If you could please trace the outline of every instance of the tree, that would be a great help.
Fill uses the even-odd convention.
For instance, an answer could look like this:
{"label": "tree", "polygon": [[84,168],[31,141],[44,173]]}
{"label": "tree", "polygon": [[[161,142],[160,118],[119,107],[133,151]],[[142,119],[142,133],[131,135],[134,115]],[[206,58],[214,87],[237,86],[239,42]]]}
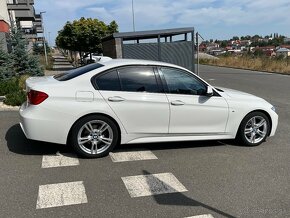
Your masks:
{"label": "tree", "polygon": [[17,76],[27,74],[33,76],[40,76],[44,75],[43,70],[40,66],[39,61],[35,56],[28,54],[27,49],[27,43],[25,39],[23,39],[21,31],[17,30],[16,28],[12,28],[9,39],[9,43],[10,43],[12,47],[12,51],[10,55],[13,62],[12,66],[13,68],[12,73],[13,71],[13,76]]}
{"label": "tree", "polygon": [[[34,43],[33,46],[33,54],[36,55],[41,55],[39,54],[44,55],[45,53],[43,43],[42,41],[41,43],[37,42],[39,43]],[[50,47],[49,47],[47,42],[45,42],[46,50],[47,53],[51,52],[50,51]]]}
{"label": "tree", "polygon": [[252,40],[257,41],[261,38],[262,38],[262,37],[256,34],[256,36],[255,34],[252,38]]}
{"label": "tree", "polygon": [[241,39],[237,36],[235,36],[231,39],[234,40],[238,40]]}
{"label": "tree", "polygon": [[223,40],[220,45],[223,49],[224,48],[227,47],[228,43],[226,40]]}
{"label": "tree", "polygon": [[98,53],[102,53],[102,45],[101,43],[103,38],[114,33],[118,31],[118,27],[117,23],[113,20],[108,26],[104,22],[97,19],[87,18],[82,17],[80,20],[76,20],[72,22],[67,22],[61,31],[60,30],[56,39],[56,45],[61,48],[72,51],[87,52],[91,53],[95,52]]}
{"label": "tree", "polygon": [[0,80],[4,80],[19,76],[25,74],[33,76],[43,76],[43,70],[40,66],[39,61],[35,56],[28,54],[27,49],[26,50],[27,45],[26,40],[22,38],[22,33],[13,27],[9,35],[8,43],[11,45],[12,49],[11,53],[7,53],[7,52],[0,49]]}
{"label": "tree", "polygon": [[10,78],[11,78],[13,73],[11,69],[12,69],[13,63],[11,59],[11,56],[7,52],[3,50],[1,46],[0,47],[0,81],[3,80]]}

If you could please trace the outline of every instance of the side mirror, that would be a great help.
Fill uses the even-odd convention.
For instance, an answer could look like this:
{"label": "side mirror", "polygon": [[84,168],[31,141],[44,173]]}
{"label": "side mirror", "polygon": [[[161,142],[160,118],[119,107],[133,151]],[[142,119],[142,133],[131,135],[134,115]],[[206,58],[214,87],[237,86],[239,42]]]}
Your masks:
{"label": "side mirror", "polygon": [[207,86],[207,89],[206,96],[210,97],[213,96],[213,90],[211,86]]}

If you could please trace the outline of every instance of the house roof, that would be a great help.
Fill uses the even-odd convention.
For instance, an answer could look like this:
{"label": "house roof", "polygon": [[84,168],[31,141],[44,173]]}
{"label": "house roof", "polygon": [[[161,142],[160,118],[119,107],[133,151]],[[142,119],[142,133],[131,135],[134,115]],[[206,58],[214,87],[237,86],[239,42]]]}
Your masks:
{"label": "house roof", "polygon": [[286,48],[281,48],[276,51],[277,52],[290,52],[290,49]]}

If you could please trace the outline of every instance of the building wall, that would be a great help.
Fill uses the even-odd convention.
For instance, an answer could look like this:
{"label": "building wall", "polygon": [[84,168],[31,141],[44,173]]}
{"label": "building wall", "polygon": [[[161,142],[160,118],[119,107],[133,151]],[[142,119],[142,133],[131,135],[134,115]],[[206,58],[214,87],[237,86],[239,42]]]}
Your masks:
{"label": "building wall", "polygon": [[102,43],[103,51],[103,55],[106,56],[113,58],[122,58],[122,42],[120,38],[115,38],[117,39],[113,39],[105,41]]}
{"label": "building wall", "polygon": [[7,51],[7,43],[6,38],[8,31],[9,33],[10,24],[9,13],[8,15],[7,5],[5,0],[0,0],[0,46],[3,50]]}
{"label": "building wall", "polygon": [[0,3],[0,21],[4,21],[6,24],[10,25],[9,13],[8,15],[8,13],[6,0],[1,0]]}

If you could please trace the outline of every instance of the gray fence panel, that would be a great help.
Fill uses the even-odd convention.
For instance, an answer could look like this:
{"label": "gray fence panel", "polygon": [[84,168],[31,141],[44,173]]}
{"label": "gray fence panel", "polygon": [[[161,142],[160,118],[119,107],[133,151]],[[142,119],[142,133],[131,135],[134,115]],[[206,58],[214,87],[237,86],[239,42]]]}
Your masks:
{"label": "gray fence panel", "polygon": [[191,42],[185,41],[187,42],[179,42],[165,43],[161,43],[161,61],[166,62],[178,65],[186,68],[190,70],[191,70],[193,61],[194,61],[192,55],[192,42]]}
{"label": "gray fence panel", "polygon": [[[188,41],[181,42],[174,42],[160,43],[160,61],[175,64],[186,68],[192,71],[192,64],[194,61],[192,55],[192,42]],[[139,44],[123,44],[123,58],[138,59],[152,60],[159,61],[158,52],[158,43],[141,43]]]}
{"label": "gray fence panel", "polygon": [[142,43],[138,44],[123,44],[123,58],[137,59],[154,60],[158,60],[158,44],[156,43]]}

